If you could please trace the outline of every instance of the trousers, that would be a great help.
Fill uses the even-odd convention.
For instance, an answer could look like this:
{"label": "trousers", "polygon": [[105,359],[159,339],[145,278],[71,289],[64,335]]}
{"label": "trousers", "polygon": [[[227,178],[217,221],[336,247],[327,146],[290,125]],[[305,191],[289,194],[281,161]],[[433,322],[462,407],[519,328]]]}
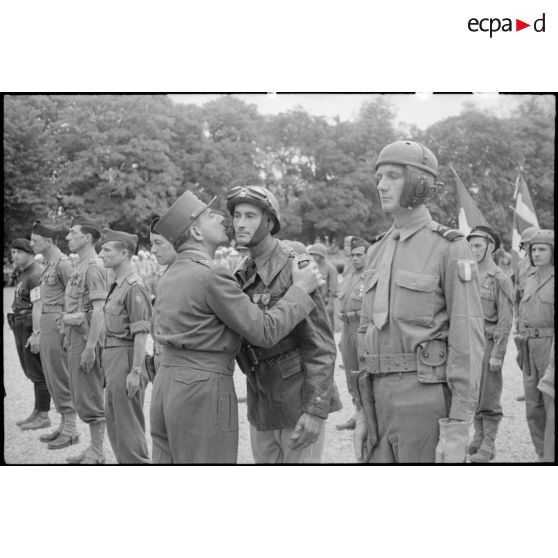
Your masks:
{"label": "trousers", "polygon": [[69,326],[66,330],[68,349],[68,360],[70,375],[70,386],[73,404],[80,419],[86,423],[105,422],[104,392],[105,378],[100,363],[100,348],[96,349],[97,354],[93,368],[89,373],[85,373],[80,364],[81,356],[86,344],[83,334]]}
{"label": "trousers", "polygon": [[451,395],[446,383],[423,384],[419,382],[416,372],[373,376],[373,387],[378,428],[378,443],[372,451],[371,463],[435,463],[435,450],[439,437],[439,419],[448,417],[451,403]]}
{"label": "trousers", "polygon": [[357,395],[356,384],[356,378],[352,378],[351,371],[355,370],[359,370],[358,351],[358,336],[357,332],[359,324],[357,320],[347,323],[343,321],[343,325],[339,347],[341,354],[344,367],[348,390],[352,398],[353,403],[358,409],[360,406]]}
{"label": "trousers", "polygon": [[63,337],[58,328],[56,320],[57,314],[51,313],[49,314],[42,314],[40,320],[40,357],[47,385],[56,409],[60,413],[65,414],[74,412],[74,408],[71,395],[67,353],[62,349]]}
{"label": "trousers", "polygon": [[287,429],[264,431],[258,431],[255,426],[250,425],[250,435],[252,451],[254,458],[256,464],[299,464],[320,463],[323,451],[325,440],[325,420],[321,422],[320,433],[318,439],[312,444],[303,449],[293,450],[289,448],[289,441],[294,429]]}
{"label": "trousers", "polygon": [[132,367],[133,359],[133,346],[104,348],[102,356],[103,368],[106,378],[105,401],[107,433],[118,464],[146,464],[150,463],[145,433],[145,418],[143,412],[145,389],[148,382],[146,375],[142,372],[139,391],[132,398],[128,397],[126,386],[126,379]]}
{"label": "trousers", "polygon": [[476,418],[487,418],[499,422],[503,416],[501,401],[501,397],[503,385],[502,376],[502,369],[495,372],[490,371],[489,362],[494,343],[492,339],[485,339],[485,348],[483,357],[479,401],[476,412]]}
{"label": "trousers", "polygon": [[232,375],[198,369],[190,365],[178,366],[167,365],[163,362],[159,367],[153,385],[150,412],[151,433],[153,444],[152,459],[154,463],[236,463],[238,451],[238,405]]}
{"label": "trousers", "polygon": [[14,327],[14,334],[17,351],[21,366],[25,375],[32,382],[34,387],[35,409],[40,412],[48,412],[50,409],[51,398],[42,366],[39,352],[35,355],[26,344],[28,339],[32,333],[32,323],[30,323],[31,316],[26,316],[16,317]]}

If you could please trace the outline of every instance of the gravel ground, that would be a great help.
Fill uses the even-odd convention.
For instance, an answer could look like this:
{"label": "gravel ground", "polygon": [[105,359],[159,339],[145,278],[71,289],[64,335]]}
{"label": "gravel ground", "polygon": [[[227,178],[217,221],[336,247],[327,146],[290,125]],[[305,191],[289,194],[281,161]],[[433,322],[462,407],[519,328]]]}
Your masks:
{"label": "gravel ground", "polygon": [[[64,464],[67,456],[78,453],[85,447],[89,438],[87,425],[78,420],[80,441],[78,445],[56,451],[48,450],[38,437],[49,430],[22,431],[14,422],[29,415],[33,406],[33,395],[32,384],[23,374],[19,362],[12,333],[4,319],[3,344],[3,364],[4,384],[7,395],[4,401],[4,460],[10,464]],[[494,462],[504,463],[535,462],[536,456],[530,438],[525,417],[525,402],[516,402],[515,397],[523,392],[521,374],[515,362],[515,344],[510,340],[504,364],[504,386],[502,400],[504,415],[497,438],[497,456]],[[352,403],[346,386],[344,370],[340,367],[341,359],[339,354],[335,370],[335,376],[344,408],[330,417],[326,424],[326,442],[322,463],[355,463],[352,446],[352,433],[347,431],[338,432],[334,426],[352,416]],[[250,446],[248,422],[246,416],[246,403],[239,403],[240,433],[238,463],[253,463]],[[151,392],[151,383],[146,392],[144,408],[147,422],[147,441],[151,451],[151,441],[149,433],[149,407]],[[3,299],[4,314],[10,310],[14,294],[14,288],[4,288]],[[235,383],[238,396],[245,396],[246,388],[242,374],[238,369],[235,373]],[[106,462],[110,464],[117,463],[107,439],[106,446]],[[53,409],[50,414],[54,427],[58,419]],[[338,343],[340,335],[338,331],[336,338]]]}

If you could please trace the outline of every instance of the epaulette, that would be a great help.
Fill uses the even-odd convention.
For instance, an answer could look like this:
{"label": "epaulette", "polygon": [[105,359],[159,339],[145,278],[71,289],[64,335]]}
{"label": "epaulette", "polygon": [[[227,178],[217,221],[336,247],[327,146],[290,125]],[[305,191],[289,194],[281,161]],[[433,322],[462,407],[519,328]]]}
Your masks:
{"label": "epaulette", "polygon": [[386,236],[389,231],[385,231],[385,232],[380,233],[373,238],[370,242],[371,245],[379,241]]}
{"label": "epaulette", "polygon": [[210,269],[212,269],[213,268],[215,264],[210,260],[206,258],[198,257],[192,257],[191,260],[204,266]]}
{"label": "epaulette", "polygon": [[431,231],[435,232],[447,240],[451,242],[461,238],[465,238],[465,235],[460,231],[456,229],[452,229],[446,226],[440,224],[433,221],[431,224]]}
{"label": "epaulette", "polygon": [[135,273],[131,273],[126,279],[127,283],[131,285],[135,284],[140,282],[140,276]]}

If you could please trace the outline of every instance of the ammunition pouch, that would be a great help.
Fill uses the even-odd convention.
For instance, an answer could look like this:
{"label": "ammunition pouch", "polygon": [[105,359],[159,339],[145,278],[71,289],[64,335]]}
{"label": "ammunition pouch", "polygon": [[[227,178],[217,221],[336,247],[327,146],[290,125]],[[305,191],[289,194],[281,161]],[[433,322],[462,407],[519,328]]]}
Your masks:
{"label": "ammunition pouch", "polygon": [[445,340],[434,339],[419,344],[417,348],[417,370],[419,383],[441,383],[447,381],[446,377],[447,349],[447,344]]}

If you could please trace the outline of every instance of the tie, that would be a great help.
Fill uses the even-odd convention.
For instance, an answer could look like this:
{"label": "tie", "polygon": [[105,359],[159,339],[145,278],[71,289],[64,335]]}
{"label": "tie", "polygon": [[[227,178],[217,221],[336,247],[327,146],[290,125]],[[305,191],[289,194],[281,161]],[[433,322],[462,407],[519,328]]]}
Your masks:
{"label": "tie", "polygon": [[373,314],[373,322],[380,331],[387,321],[389,312],[389,299],[390,295],[389,290],[390,283],[391,269],[394,254],[397,241],[399,237],[399,231],[395,229],[388,236],[383,256],[378,265],[380,270],[374,303]]}

